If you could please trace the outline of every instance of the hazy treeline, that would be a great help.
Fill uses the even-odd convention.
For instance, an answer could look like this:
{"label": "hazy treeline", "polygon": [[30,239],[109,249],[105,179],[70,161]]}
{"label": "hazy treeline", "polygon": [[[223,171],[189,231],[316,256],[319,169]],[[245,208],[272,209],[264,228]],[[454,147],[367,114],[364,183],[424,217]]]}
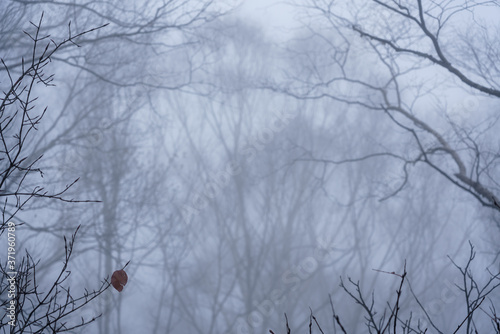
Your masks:
{"label": "hazy treeline", "polygon": [[[27,137],[16,173],[7,172],[10,159],[2,159],[3,228],[9,219],[16,221],[17,262],[28,252],[36,262],[37,285],[50,287],[60,271],[65,255],[63,236],[70,237],[80,225],[68,269],[73,274],[60,286],[69,286],[76,296],[97,288],[106,277],[127,263],[128,283],[122,293],[107,288],[94,300],[64,319],[76,323],[103,314],[97,321],[73,331],[89,333],[252,333],[285,332],[285,312],[292,332],[307,331],[311,309],[325,331],[333,333],[332,306],[348,333],[368,333],[366,312],[339,284],[356,293],[356,283],[379,317],[396,298],[401,275],[406,262],[407,280],[399,301],[401,324],[411,316],[415,331],[428,329],[427,333],[452,332],[466,319],[459,332],[491,333],[498,321],[492,305],[498,305],[498,292],[491,292],[478,308],[481,297],[499,284],[500,218],[498,173],[500,92],[498,2],[461,1],[296,1],[288,7],[297,21],[297,28],[278,40],[268,28],[246,18],[244,5],[228,1],[177,0],[119,1],[9,1],[0,2],[0,84],[5,96],[30,62],[57,48],[43,69],[50,82],[37,79],[28,96],[29,105],[2,103],[0,125],[4,155],[17,130],[16,115],[43,115],[42,119]],[[4,316],[2,333],[11,331]],[[467,266],[473,244],[476,257]]]}

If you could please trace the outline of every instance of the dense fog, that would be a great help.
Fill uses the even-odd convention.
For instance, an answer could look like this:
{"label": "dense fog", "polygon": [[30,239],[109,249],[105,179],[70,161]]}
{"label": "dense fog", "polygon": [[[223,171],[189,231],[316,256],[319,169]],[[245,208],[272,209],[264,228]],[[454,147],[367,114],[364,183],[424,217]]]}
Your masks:
{"label": "dense fog", "polygon": [[496,1],[448,0],[258,0],[87,0],[0,0],[0,193],[2,217],[0,228],[0,333],[228,333],[500,333],[500,199],[500,4]]}

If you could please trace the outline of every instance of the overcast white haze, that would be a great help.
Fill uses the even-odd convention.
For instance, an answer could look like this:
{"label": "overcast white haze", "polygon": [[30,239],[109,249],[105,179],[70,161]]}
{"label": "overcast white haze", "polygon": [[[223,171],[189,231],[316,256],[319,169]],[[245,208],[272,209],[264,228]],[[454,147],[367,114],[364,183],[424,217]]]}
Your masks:
{"label": "overcast white haze", "polygon": [[195,334],[318,333],[500,333],[500,124],[500,2],[467,0],[300,0],[290,1],[176,0],[30,1],[2,0],[0,6],[0,193],[2,217],[0,228],[0,333]]}
{"label": "overcast white haze", "polygon": [[289,2],[272,0],[268,1],[260,0],[250,1],[243,1],[241,7],[234,13],[242,20],[246,20],[259,26],[266,31],[269,37],[275,39],[284,39],[290,36],[299,25],[296,19],[296,10]]}

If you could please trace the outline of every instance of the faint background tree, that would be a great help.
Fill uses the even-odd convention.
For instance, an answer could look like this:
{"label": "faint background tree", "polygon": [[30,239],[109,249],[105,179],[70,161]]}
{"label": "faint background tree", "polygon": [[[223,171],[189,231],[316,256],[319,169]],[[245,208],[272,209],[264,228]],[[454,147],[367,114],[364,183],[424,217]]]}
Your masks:
{"label": "faint background tree", "polygon": [[[42,205],[23,220],[34,233],[23,240],[36,245],[48,263],[57,264],[64,254],[43,248],[62,232],[70,233],[81,223],[81,248],[75,249],[76,283],[95,281],[130,258],[130,283],[121,295],[107,294],[99,306],[88,311],[90,318],[104,311],[105,319],[93,331],[102,333],[147,330],[154,332],[241,333],[264,332],[282,325],[282,314],[286,311],[292,328],[307,330],[310,305],[318,318],[331,319],[329,292],[335,305],[347,305],[337,312],[348,329],[366,331],[363,311],[338,286],[340,276],[358,278],[361,293],[392,296],[399,277],[386,275],[373,269],[391,272],[402,268],[405,260],[414,291],[424,306],[437,305],[431,311],[438,328],[449,328],[466,317],[464,304],[435,297],[457,281],[447,254],[460,263],[468,238],[483,252],[496,251],[495,199],[484,195],[495,194],[496,129],[495,98],[472,94],[474,89],[445,68],[441,72],[411,52],[399,52],[388,43],[366,35],[370,31],[402,47],[413,47],[437,57],[415,20],[405,15],[405,3],[357,1],[345,5],[324,1],[298,1],[298,15],[305,23],[290,40],[277,45],[271,34],[219,2],[196,1],[102,2],[98,3],[15,1],[5,11],[29,16],[32,11],[44,9],[51,17],[53,36],[71,20],[71,29],[110,23],[96,35],[83,40],[76,54],[65,48],[57,58],[59,95],[50,97],[55,106],[40,140],[33,142],[29,149],[45,156],[44,169],[63,179],[81,177],[80,185],[67,191],[71,197],[96,198],[103,203],[67,208],[58,204]],[[456,93],[465,87],[468,95],[455,111],[449,112]],[[402,309],[418,309],[407,290],[398,302]],[[437,3],[423,2],[428,20],[439,17]],[[20,55],[23,49],[18,37],[8,39],[10,53]],[[494,256],[481,253],[475,271],[495,262]],[[443,24],[482,7],[467,4]],[[453,30],[440,29],[439,43],[452,43]],[[407,12],[420,21],[418,3],[409,3]],[[45,177],[46,184],[57,189],[61,179]],[[386,299],[376,297],[376,310],[384,310]],[[490,85],[476,76],[469,78],[483,87]],[[486,314],[477,322],[491,326]],[[478,211],[478,202],[494,210]],[[6,36],[18,35],[20,30],[6,30]],[[481,109],[482,113],[468,114],[467,109]]]}
{"label": "faint background tree", "polygon": [[[166,181],[163,158],[147,147],[159,134],[148,131],[155,127],[155,114],[148,116],[145,106],[151,105],[158,95],[169,91],[184,90],[196,94],[204,93],[212,89],[198,80],[197,75],[204,63],[203,55],[199,56],[200,43],[192,33],[231,9],[230,2],[196,1],[158,1],[138,2],[108,1],[99,3],[28,1],[8,1],[1,4],[5,18],[2,22],[1,41],[6,52],[3,59],[7,68],[15,74],[23,63],[19,60],[27,54],[23,31],[25,24],[32,16],[43,11],[49,25],[43,26],[43,33],[56,41],[61,29],[70,34],[76,29],[105,25],[108,30],[78,39],[78,43],[87,47],[71,51],[64,44],[50,60],[58,65],[54,83],[59,86],[57,93],[40,97],[40,103],[51,101],[53,110],[40,130],[41,137],[24,147],[30,156],[44,155],[43,170],[52,171],[43,181],[46,188],[58,188],[64,180],[58,176],[81,177],[81,186],[71,190],[63,188],[68,196],[88,196],[99,200],[100,204],[68,208],[57,204],[39,205],[18,218],[25,223],[23,246],[39,242],[33,253],[48,260],[39,275],[49,277],[53,266],[64,258],[60,251],[45,247],[39,241],[40,235],[47,235],[45,246],[65,231],[72,231],[81,224],[81,247],[75,250],[78,276],[69,283],[81,283],[83,275],[88,283],[106,275],[117,266],[122,266],[124,257],[134,258],[136,266],[132,271],[148,265],[146,256],[158,242],[158,238],[170,229],[158,209],[158,199],[162,199],[162,182]],[[89,310],[91,317],[104,312],[104,319],[100,322],[99,331],[105,333],[120,331],[121,299],[106,293],[101,309]],[[97,255],[99,260],[89,267],[88,262]],[[151,229],[160,229],[160,234],[151,233]],[[147,236],[156,239],[152,243]]]}

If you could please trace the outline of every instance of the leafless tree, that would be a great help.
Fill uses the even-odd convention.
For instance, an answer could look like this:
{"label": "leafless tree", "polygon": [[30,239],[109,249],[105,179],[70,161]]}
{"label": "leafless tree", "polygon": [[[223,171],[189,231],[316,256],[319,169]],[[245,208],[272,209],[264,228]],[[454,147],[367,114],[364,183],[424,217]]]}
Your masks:
{"label": "leafless tree", "polygon": [[88,200],[74,199],[66,197],[68,191],[78,180],[73,181],[60,190],[52,191],[44,189],[40,177],[44,175],[40,165],[43,156],[33,156],[28,148],[32,142],[37,140],[37,132],[48,109],[40,109],[37,105],[37,86],[51,87],[54,76],[50,74],[49,65],[53,57],[64,47],[69,44],[76,44],[82,36],[92,33],[98,28],[71,35],[61,41],[54,40],[42,34],[43,13],[38,22],[32,24],[35,31],[25,33],[32,43],[31,56],[22,60],[20,68],[11,69],[2,58],[3,72],[8,80],[0,104],[1,171],[0,194],[2,201],[2,222],[0,226],[0,235],[8,240],[9,252],[5,262],[0,264],[1,277],[0,282],[1,305],[6,311],[0,320],[0,327],[4,333],[40,332],[45,331],[58,332],[71,330],[85,326],[94,321],[97,317],[83,318],[77,322],[70,322],[72,316],[101,295],[110,285],[105,279],[96,290],[82,292],[78,297],[72,292],[66,282],[71,274],[68,269],[76,238],[78,227],[68,242],[64,237],[64,254],[63,265],[59,270],[54,281],[48,284],[45,291],[46,283],[36,274],[41,262],[34,259],[28,251],[24,252],[20,247],[22,243],[16,237],[24,224],[19,218],[21,211],[29,207],[34,200],[55,200],[66,203],[83,202],[91,202]]}
{"label": "leafless tree", "polygon": [[[69,32],[72,43],[77,39],[70,35],[74,29],[98,26],[107,26],[92,35],[78,36],[78,43],[87,48],[71,49],[65,44],[50,58],[60,72],[53,83],[61,87],[51,98],[60,101],[49,116],[49,122],[42,127],[40,138],[29,145],[30,156],[44,155],[45,170],[50,169],[69,177],[82,176],[79,188],[63,188],[65,195],[99,199],[100,203],[90,207],[63,207],[59,204],[36,208],[41,215],[56,213],[58,220],[41,224],[25,221],[27,229],[55,237],[63,231],[72,231],[81,224],[80,241],[83,246],[76,252],[76,261],[82,261],[96,251],[102,263],[95,277],[85,276],[90,280],[106,275],[126,256],[142,258],[133,262],[132,274],[142,266],[149,267],[153,259],[142,256],[152,251],[169,229],[159,208],[162,197],[162,180],[166,180],[165,158],[154,151],[145,154],[148,141],[154,137],[148,130],[155,126],[151,110],[146,110],[158,97],[172,91],[188,91],[195,94],[205,94],[213,89],[199,79],[205,55],[195,33],[200,27],[218,18],[232,8],[230,1],[141,1],[107,1],[98,3],[31,1],[10,1],[1,4],[5,18],[0,26],[2,49],[8,50],[4,57],[5,66],[14,74],[22,64],[19,59],[26,54],[26,43],[22,36],[23,21],[42,10],[50,24],[43,27],[45,34],[56,40],[61,28]],[[109,293],[104,296],[102,310],[107,320],[100,323],[100,332],[109,333],[112,326],[120,326],[120,296],[116,300]],[[45,271],[55,265],[62,253],[44,254],[46,262]],[[116,303],[117,323],[112,322],[110,311],[112,303]],[[44,181],[50,188],[60,186],[61,180]],[[152,237],[153,242],[138,241],[138,235]],[[159,230],[158,235],[149,232]],[[61,198],[63,193],[54,194]]]}
{"label": "leafless tree", "polygon": [[[486,11],[498,12],[499,8],[495,2],[461,1],[452,3],[444,1],[354,1],[347,4],[331,1],[295,1],[305,31],[285,52],[290,61],[286,63],[285,76],[274,81],[268,80],[262,85],[302,101],[322,101],[330,106],[330,113],[350,113],[355,120],[351,132],[362,132],[372,139],[371,151],[364,152],[358,147],[349,151],[333,151],[323,154],[306,148],[306,155],[294,161],[294,164],[313,161],[335,170],[347,164],[377,163],[381,158],[391,162],[386,169],[373,169],[379,171],[371,181],[379,186],[369,192],[383,203],[391,202],[401,204],[400,200],[406,198],[407,203],[402,205],[403,210],[411,209],[413,218],[406,216],[410,220],[423,214],[421,196],[416,200],[413,195],[429,182],[418,176],[431,177],[430,170],[462,192],[471,196],[481,205],[493,210],[493,216],[498,215],[497,149],[492,140],[498,127],[495,105],[498,97],[498,71],[495,62],[499,54],[495,23],[489,20]],[[458,193],[447,187],[426,191],[427,196],[433,192],[439,206],[435,212],[451,210],[445,203],[447,195]],[[416,235],[390,231],[395,227],[388,224],[391,240],[386,243],[407,247]],[[381,127],[366,131],[363,125],[365,121],[372,122],[377,117]],[[427,243],[422,237],[412,245],[435,247],[433,242]],[[473,40],[469,31],[481,31],[479,39]],[[421,227],[428,231],[430,226],[417,219],[411,224],[425,224]],[[463,245],[467,237],[459,235],[455,243]],[[491,231],[493,226],[489,223],[484,230]],[[399,169],[399,176],[394,176],[395,166]],[[427,171],[422,170],[421,165],[431,168]],[[432,237],[438,237],[433,226]],[[378,228],[383,223],[376,221]],[[434,268],[437,275],[440,269]]]}
{"label": "leafless tree", "polygon": [[[281,90],[299,99],[328,99],[371,112],[377,112],[388,117],[395,127],[406,132],[414,146],[405,152],[390,151],[373,153],[363,158],[385,155],[401,165],[402,182],[387,196],[393,196],[403,189],[407,183],[411,166],[423,163],[434,170],[460,189],[470,194],[481,204],[494,210],[500,210],[497,197],[498,187],[495,170],[498,159],[488,141],[497,123],[498,116],[489,112],[488,103],[494,103],[499,96],[498,72],[495,62],[499,53],[493,32],[496,28],[494,24],[489,25],[486,17],[482,23],[475,17],[485,15],[484,10],[499,11],[498,3],[488,1],[462,1],[451,3],[444,1],[355,1],[347,7],[333,2],[312,0],[296,5],[304,11],[303,19],[309,30],[309,36],[325,41],[324,55],[332,55],[323,59],[308,57],[307,51],[297,51],[312,70],[310,76],[304,80],[300,73],[293,76],[295,81]],[[452,94],[447,86],[442,84],[446,79],[455,87],[470,94],[471,113],[478,114],[479,108],[486,109],[481,115],[481,121],[468,124],[456,120],[466,115],[463,110],[451,110],[445,94]],[[465,21],[468,31],[481,31],[479,40],[475,40],[463,29],[458,29],[457,25]],[[436,123],[442,121],[430,115],[429,109],[437,110],[440,118],[449,121],[445,131]],[[368,66],[358,66],[363,60]],[[330,71],[319,71],[326,66]],[[431,108],[426,103],[434,104]]]}

